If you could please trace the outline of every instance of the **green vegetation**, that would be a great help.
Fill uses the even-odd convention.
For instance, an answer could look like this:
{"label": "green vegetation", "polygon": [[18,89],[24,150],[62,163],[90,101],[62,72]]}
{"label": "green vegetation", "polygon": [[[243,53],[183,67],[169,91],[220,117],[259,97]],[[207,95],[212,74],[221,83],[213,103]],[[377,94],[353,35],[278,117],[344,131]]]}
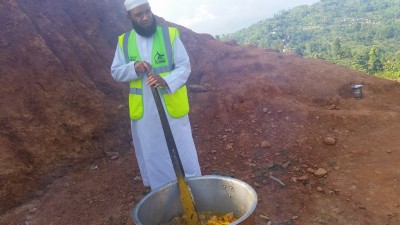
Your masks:
{"label": "green vegetation", "polygon": [[253,44],[260,47],[271,48],[283,51],[293,51],[304,57],[317,58],[325,60],[367,73],[391,79],[400,79],[400,2],[396,0],[323,0],[310,6],[300,6],[287,11],[281,11],[272,18],[261,21],[247,28],[234,33],[217,37],[223,40],[234,39],[241,44]]}

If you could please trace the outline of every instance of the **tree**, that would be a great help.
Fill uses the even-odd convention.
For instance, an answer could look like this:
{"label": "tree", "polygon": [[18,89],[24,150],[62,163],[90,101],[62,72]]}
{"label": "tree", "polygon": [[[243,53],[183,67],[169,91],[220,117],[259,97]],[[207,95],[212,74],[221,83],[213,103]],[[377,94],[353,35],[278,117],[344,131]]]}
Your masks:
{"label": "tree", "polygon": [[335,60],[339,60],[341,59],[343,54],[341,45],[340,40],[339,38],[335,38],[331,46],[331,57]]}
{"label": "tree", "polygon": [[367,72],[368,70],[368,62],[369,58],[367,53],[359,50],[354,53],[353,54],[352,64],[351,65],[352,69],[358,70],[363,72]]}
{"label": "tree", "polygon": [[389,56],[385,62],[384,61],[383,71],[376,74],[377,76],[400,81],[400,51],[397,51],[396,53],[389,55]]}
{"label": "tree", "polygon": [[368,56],[369,54],[368,67],[368,71],[370,74],[374,74],[382,70],[383,65],[380,58],[380,54],[379,50],[376,46],[372,46],[370,50]]}

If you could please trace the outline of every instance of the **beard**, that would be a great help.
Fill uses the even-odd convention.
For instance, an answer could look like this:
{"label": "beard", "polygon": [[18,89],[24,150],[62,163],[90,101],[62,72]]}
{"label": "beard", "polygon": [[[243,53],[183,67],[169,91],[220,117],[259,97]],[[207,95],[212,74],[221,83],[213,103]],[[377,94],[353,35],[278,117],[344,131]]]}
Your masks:
{"label": "beard", "polygon": [[156,31],[157,25],[155,16],[153,14],[153,19],[151,25],[148,27],[144,27],[132,20],[131,21],[133,29],[141,36],[146,37],[151,37]]}

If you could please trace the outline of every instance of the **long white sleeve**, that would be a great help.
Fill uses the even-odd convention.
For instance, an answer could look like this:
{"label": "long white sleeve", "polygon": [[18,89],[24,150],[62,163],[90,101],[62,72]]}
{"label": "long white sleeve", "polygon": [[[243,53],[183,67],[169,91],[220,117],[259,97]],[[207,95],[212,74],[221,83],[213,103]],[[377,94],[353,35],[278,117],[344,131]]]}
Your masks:
{"label": "long white sleeve", "polygon": [[111,74],[114,79],[118,82],[128,82],[139,78],[141,77],[136,74],[136,72],[134,68],[134,61],[130,62],[127,65],[123,54],[123,53],[119,45],[117,45],[115,54],[111,67]]}
{"label": "long white sleeve", "polygon": [[184,48],[183,44],[179,38],[178,37],[175,41],[174,48],[174,58],[175,68],[170,74],[163,78],[168,83],[169,90],[172,94],[173,93],[187,82],[187,80],[191,72],[191,68],[188,54],[187,53],[185,48]]}

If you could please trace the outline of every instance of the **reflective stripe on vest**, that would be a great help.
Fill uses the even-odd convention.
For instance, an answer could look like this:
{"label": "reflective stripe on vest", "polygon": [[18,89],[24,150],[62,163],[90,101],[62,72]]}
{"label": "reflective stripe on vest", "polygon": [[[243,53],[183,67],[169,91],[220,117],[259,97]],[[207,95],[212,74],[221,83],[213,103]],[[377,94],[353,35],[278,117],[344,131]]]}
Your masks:
{"label": "reflective stripe on vest", "polygon": [[[158,74],[162,77],[167,76],[174,68],[173,55],[173,51],[172,47],[176,38],[179,34],[179,31],[175,28],[162,27],[158,26],[154,36],[152,54],[152,71],[154,74]],[[189,112],[189,106],[186,86],[184,85],[172,94],[167,93],[164,88],[158,88],[164,100],[168,114],[172,117],[177,118],[184,116]],[[138,79],[130,82],[129,104],[130,118],[133,120],[139,120],[143,115],[144,110],[143,103],[142,79]],[[133,61],[141,61],[136,42],[136,32],[132,30],[119,37],[119,43],[124,55],[126,63]]]}

